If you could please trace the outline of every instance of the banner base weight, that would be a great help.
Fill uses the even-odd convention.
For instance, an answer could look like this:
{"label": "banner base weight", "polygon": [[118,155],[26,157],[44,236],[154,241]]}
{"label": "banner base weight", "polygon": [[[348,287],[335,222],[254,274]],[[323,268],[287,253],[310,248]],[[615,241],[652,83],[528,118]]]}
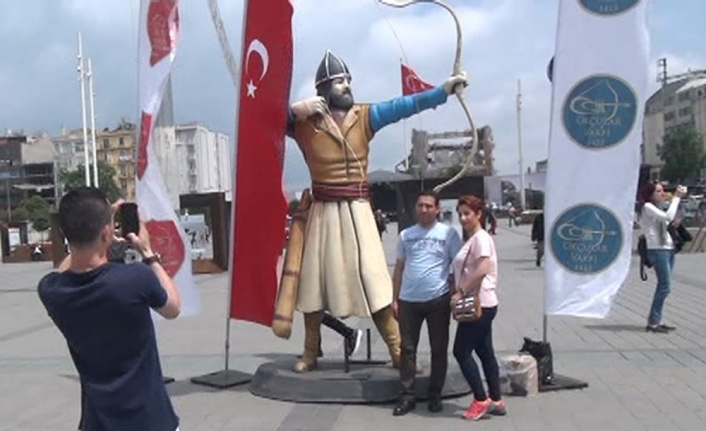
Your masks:
{"label": "banner base weight", "polygon": [[252,378],[251,374],[241,372],[232,370],[224,370],[191,378],[191,383],[198,384],[219,389],[225,389],[251,382]]}
{"label": "banner base weight", "polygon": [[548,392],[564,390],[579,389],[583,389],[589,387],[588,383],[574,378],[554,373],[552,379],[552,383],[544,385],[539,385],[539,392]]}

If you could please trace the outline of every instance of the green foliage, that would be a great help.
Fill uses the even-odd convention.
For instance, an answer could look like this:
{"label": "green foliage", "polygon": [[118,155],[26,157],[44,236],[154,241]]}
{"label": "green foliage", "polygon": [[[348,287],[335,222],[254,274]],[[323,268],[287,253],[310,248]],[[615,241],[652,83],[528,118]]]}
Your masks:
{"label": "green foliage", "polygon": [[665,136],[663,145],[657,147],[659,157],[665,162],[661,172],[662,179],[674,183],[682,183],[695,182],[699,180],[701,169],[706,166],[706,154],[704,150],[704,145],[701,137],[693,127],[680,127],[669,131]]}
{"label": "green foliage", "polygon": [[[116,173],[114,168],[103,161],[98,160],[98,173],[99,187],[106,195],[112,203],[121,197],[120,189],[116,183],[114,178]],[[85,176],[84,167],[82,164],[78,169],[71,171],[62,170],[59,175],[59,181],[64,185],[65,191],[84,186],[85,184]],[[93,167],[91,164],[89,167],[91,182],[93,177]]]}
{"label": "green foliage", "polygon": [[[50,204],[40,196],[36,195],[21,201],[17,209],[13,213],[13,220],[21,220],[26,219],[32,223],[32,226],[36,231],[41,232],[48,230],[50,227]],[[17,214],[21,211],[25,211],[26,215],[23,219]]]}
{"label": "green foliage", "polygon": [[17,208],[12,210],[11,213],[11,220],[14,222],[22,221],[26,221],[29,219],[29,215],[28,211],[24,208],[20,207]]}
{"label": "green foliage", "polygon": [[298,209],[299,208],[300,202],[299,200],[295,198],[289,202],[289,212],[290,214],[294,214]]}

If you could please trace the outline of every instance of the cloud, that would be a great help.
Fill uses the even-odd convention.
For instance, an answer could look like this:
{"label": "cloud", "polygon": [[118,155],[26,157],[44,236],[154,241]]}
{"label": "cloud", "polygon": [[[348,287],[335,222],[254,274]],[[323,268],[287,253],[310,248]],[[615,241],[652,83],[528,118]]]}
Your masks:
{"label": "cloud", "polygon": [[[98,127],[113,126],[123,115],[135,119],[137,110],[137,40],[138,0],[25,0],[5,2],[0,20],[0,51],[6,54],[0,67],[0,94],[12,103],[0,104],[0,128],[44,130],[56,135],[63,124],[72,129],[82,125],[76,71],[76,33],[82,31],[86,55],[92,58],[96,79]],[[463,66],[472,80],[466,94],[478,126],[491,125],[496,142],[495,163],[501,173],[516,173],[518,168],[516,97],[518,79],[522,81],[523,97],[522,124],[525,166],[546,157],[551,89],[545,70],[554,49],[558,2],[533,0],[447,0],[459,14],[464,36]],[[353,91],[358,101],[382,101],[400,94],[399,60],[404,57],[425,80],[439,85],[451,72],[456,36],[449,14],[430,4],[399,9],[378,5],[375,0],[295,0],[294,30],[295,40],[295,60],[291,96],[294,100],[314,95],[313,75],[325,51],[329,48],[346,60],[354,76]],[[173,74],[175,118],[178,122],[201,121],[211,128],[233,136],[235,121],[235,94],[205,0],[181,0],[181,38]],[[668,57],[670,74],[706,67],[706,58],[700,45],[701,19],[706,13],[704,0],[680,0],[679,9],[667,2],[650,2],[651,58],[650,75],[656,76],[656,58]],[[451,97],[446,105],[419,115],[384,129],[375,137],[370,154],[370,169],[392,169],[404,156],[405,140],[410,141],[412,127],[434,131],[463,130],[468,126],[458,102]],[[242,1],[220,0],[219,4],[232,49],[238,62],[242,32]],[[285,176],[290,188],[299,189],[308,183],[307,169],[296,145],[290,141],[287,148]]]}

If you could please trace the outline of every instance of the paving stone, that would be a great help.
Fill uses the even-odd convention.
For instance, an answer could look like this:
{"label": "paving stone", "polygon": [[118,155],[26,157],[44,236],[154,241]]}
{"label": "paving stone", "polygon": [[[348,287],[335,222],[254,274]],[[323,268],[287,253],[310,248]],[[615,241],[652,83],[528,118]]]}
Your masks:
{"label": "paving stone", "polygon": [[[426,431],[430,429],[528,431],[563,430],[701,430],[706,419],[706,267],[701,254],[677,255],[673,288],[665,306],[665,319],[679,328],[671,334],[650,334],[643,331],[656,280],[652,271],[647,282],[641,281],[635,261],[607,319],[549,318],[548,335],[555,355],[555,371],[589,382],[588,389],[540,394],[531,398],[513,397],[507,399],[509,415],[472,424],[459,418],[472,399],[468,397],[447,401],[442,414],[429,414],[424,403],[418,404],[416,411],[402,418],[392,417],[392,405],[372,406],[298,405],[253,397],[245,386],[219,391],[191,384],[189,378],[223,369],[226,321],[227,274],[196,276],[203,298],[203,314],[156,324],[164,373],[178,380],[167,387],[181,419],[181,430],[330,431],[368,431],[398,429]],[[0,378],[3,382],[0,394],[0,431],[75,429],[79,412],[78,386],[75,371],[60,333],[51,324],[36,295],[36,282],[51,269],[48,263],[0,264]],[[502,222],[495,240],[500,257],[499,295],[501,304],[494,328],[494,343],[499,356],[515,353],[522,344],[522,337],[542,339],[544,270],[534,266],[534,251],[529,240],[529,226],[508,228]],[[258,366],[272,359],[301,353],[303,338],[303,320],[297,313],[291,340],[276,339],[269,328],[241,321],[231,321],[230,367],[237,370],[253,373]],[[324,352],[327,357],[341,356],[342,340],[330,330],[322,330]],[[389,268],[394,264],[395,227],[391,225],[383,238]],[[372,353],[375,358],[387,358],[386,349],[376,330],[372,330]],[[419,352],[421,362],[428,363],[429,350],[427,333],[423,329]],[[369,319],[350,318],[347,324],[361,328],[374,327]]]}

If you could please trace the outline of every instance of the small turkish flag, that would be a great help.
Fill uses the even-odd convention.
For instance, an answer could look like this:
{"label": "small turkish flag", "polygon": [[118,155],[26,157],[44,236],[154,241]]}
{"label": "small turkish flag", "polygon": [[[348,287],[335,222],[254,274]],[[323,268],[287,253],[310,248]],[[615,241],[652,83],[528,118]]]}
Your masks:
{"label": "small turkish flag", "polygon": [[422,80],[413,69],[406,65],[401,62],[401,68],[402,90],[403,95],[409,95],[429,90],[434,88],[434,86]]}

